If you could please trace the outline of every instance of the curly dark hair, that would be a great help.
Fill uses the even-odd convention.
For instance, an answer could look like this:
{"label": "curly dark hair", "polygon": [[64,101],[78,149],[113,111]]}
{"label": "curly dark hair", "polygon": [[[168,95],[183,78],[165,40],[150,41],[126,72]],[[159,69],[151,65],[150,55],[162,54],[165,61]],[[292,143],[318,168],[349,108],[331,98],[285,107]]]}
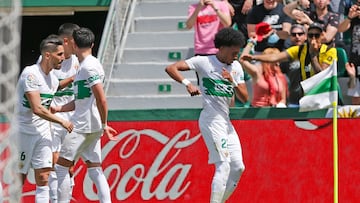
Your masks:
{"label": "curly dark hair", "polygon": [[219,31],[218,32],[215,36],[214,43],[216,48],[219,48],[223,46],[229,47],[232,46],[238,46],[243,47],[245,43],[245,39],[244,35],[240,32],[230,27],[226,28],[224,28]]}

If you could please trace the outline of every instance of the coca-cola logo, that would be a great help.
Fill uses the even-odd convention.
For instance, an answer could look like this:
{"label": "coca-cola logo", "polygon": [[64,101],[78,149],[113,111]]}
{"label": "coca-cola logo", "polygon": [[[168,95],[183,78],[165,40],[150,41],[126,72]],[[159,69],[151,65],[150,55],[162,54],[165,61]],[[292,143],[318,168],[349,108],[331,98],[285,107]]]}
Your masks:
{"label": "coca-cola logo", "polygon": [[[188,176],[192,168],[193,163],[183,163],[181,157],[184,150],[189,150],[201,137],[201,133],[191,136],[190,129],[183,129],[179,131],[174,135],[165,135],[156,130],[148,129],[139,130],[129,129],[117,134],[118,140],[104,142],[102,149],[104,173],[108,180],[113,200],[125,200],[130,199],[136,196],[142,200],[149,200],[153,198],[160,200],[166,199],[175,200],[180,197],[188,190],[191,185],[191,181]],[[79,199],[85,199],[89,201],[95,201],[98,199],[94,183],[92,182],[87,173],[86,166],[82,163],[77,163],[75,173],[75,179],[80,180],[76,182],[73,197],[78,201],[76,193],[81,193]],[[35,192],[35,188],[23,192],[22,196],[33,196]],[[33,173],[29,171],[28,182],[31,184],[35,184]],[[3,177],[4,181],[6,175],[9,170],[5,170]],[[11,183],[4,182],[6,185]],[[139,159],[143,156],[143,160]]]}

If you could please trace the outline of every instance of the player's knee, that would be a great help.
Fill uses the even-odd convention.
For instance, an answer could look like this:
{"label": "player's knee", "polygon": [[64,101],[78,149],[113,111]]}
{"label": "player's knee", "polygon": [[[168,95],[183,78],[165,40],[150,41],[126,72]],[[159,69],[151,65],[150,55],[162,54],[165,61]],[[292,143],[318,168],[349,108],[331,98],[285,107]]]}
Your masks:
{"label": "player's knee", "polygon": [[75,171],[74,170],[74,166],[71,166],[69,169],[69,174],[71,178],[73,176]]}
{"label": "player's knee", "polygon": [[231,169],[232,171],[236,171],[237,173],[242,174],[244,172],[245,168],[245,166],[242,160],[235,160],[231,162]]}
{"label": "player's knee", "polygon": [[42,172],[37,175],[36,180],[36,184],[39,186],[44,186],[48,184],[48,182],[50,171],[46,172]]}

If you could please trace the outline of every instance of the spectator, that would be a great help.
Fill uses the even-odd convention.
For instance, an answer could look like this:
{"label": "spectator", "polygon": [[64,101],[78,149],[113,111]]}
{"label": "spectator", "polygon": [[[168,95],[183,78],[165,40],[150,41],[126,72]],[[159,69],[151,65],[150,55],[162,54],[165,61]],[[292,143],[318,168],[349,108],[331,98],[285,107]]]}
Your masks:
{"label": "spectator", "polygon": [[278,0],[279,3],[283,3],[285,5],[290,3],[294,1],[297,1],[295,0]]}
{"label": "spectator", "polygon": [[352,63],[346,63],[345,67],[349,76],[348,86],[348,90],[347,94],[351,97],[351,104],[354,105],[360,105],[360,93],[359,76],[356,74],[359,72],[358,67],[360,66],[356,66]]}
{"label": "spectator", "polygon": [[281,50],[284,48],[284,40],[288,38],[290,30],[292,20],[283,12],[284,5],[274,0],[265,0],[262,4],[254,6],[252,10],[249,13],[247,17],[247,23],[248,37],[250,38],[255,37],[256,25],[262,22],[269,24],[274,29],[276,34],[280,40],[274,41],[267,41],[273,38],[268,38],[258,43],[255,47],[255,52],[262,52],[265,48],[270,47],[275,47]]}
{"label": "spectator", "polygon": [[339,15],[343,17],[343,15],[345,11],[345,1],[343,0],[332,0],[329,2],[329,6],[332,12],[338,13]]}
{"label": "spectator", "polygon": [[236,24],[238,30],[243,33],[243,35],[247,38],[248,35],[247,28],[246,18],[248,13],[256,3],[254,0],[226,0],[229,2],[230,6],[230,13],[232,17],[232,25]]}
{"label": "spectator", "polygon": [[242,55],[241,60],[257,60],[265,62],[279,62],[299,60],[300,62],[300,68],[299,72],[302,81],[327,68],[332,64],[334,60],[337,61],[337,53],[335,48],[322,43],[322,39],[324,35],[322,24],[314,23],[309,26],[307,37],[307,42],[303,45],[297,46],[293,46],[280,53],[275,54],[255,55],[250,55],[248,54]]}
{"label": "spectator", "polygon": [[[253,64],[249,61],[240,58],[240,62],[243,68],[251,75],[252,81],[253,99],[252,97],[251,105],[254,107],[264,107],[268,106],[273,107],[286,107],[287,95],[287,82],[284,74],[282,73],[278,62],[269,63],[265,62]],[[250,39],[248,43],[244,49],[242,55],[248,54],[254,45],[256,44],[254,39]],[[262,54],[277,54],[281,52],[276,48],[266,48]]]}
{"label": "spectator", "polygon": [[296,8],[300,5],[299,4],[304,6],[309,7],[310,3],[309,0],[299,0],[293,2],[289,4],[284,7],[284,12],[292,18],[296,20],[297,23],[301,24],[305,24],[308,26],[315,22],[319,23],[323,26],[324,30],[324,37],[322,37],[323,43],[330,45],[334,45],[335,37],[337,33],[339,21],[339,14],[329,11],[328,8],[331,0],[314,0],[315,10],[300,10]]}
{"label": "spectator", "polygon": [[[328,7],[329,11],[336,13],[339,15],[339,22],[343,21],[344,19],[345,12],[346,8],[346,4],[345,0],[331,0]],[[335,36],[335,46],[337,47],[341,47],[345,49],[346,49],[346,45],[343,39],[344,39],[343,33],[341,32],[337,32]]]}
{"label": "spectator", "polygon": [[215,34],[222,28],[231,26],[231,19],[230,12],[228,4],[224,1],[212,0],[200,0],[199,3],[193,4],[189,6],[188,14],[188,18],[186,22],[187,29],[195,28],[194,36],[194,51],[195,55],[212,55],[217,53],[217,49],[214,44]]}
{"label": "spectator", "polygon": [[360,69],[359,71],[360,65],[360,33],[359,35],[360,29],[360,0],[357,0],[357,4],[352,5],[349,11],[347,18],[340,23],[338,28],[340,32],[344,32],[350,29],[351,37],[349,60],[349,63],[346,64],[346,69],[348,73],[349,77],[348,90],[348,95],[352,97],[352,105],[360,105],[360,86],[359,81]]}
{"label": "spectator", "polygon": [[[299,101],[302,95],[302,90],[300,85],[301,79],[300,62],[297,58],[296,60],[288,61],[281,63],[280,66],[283,73],[285,73],[288,79],[289,83],[289,88],[288,107],[299,107]],[[290,31],[290,40],[291,46],[299,46],[303,45],[306,41],[307,39],[307,35],[306,30],[304,26],[299,24],[293,24]]]}

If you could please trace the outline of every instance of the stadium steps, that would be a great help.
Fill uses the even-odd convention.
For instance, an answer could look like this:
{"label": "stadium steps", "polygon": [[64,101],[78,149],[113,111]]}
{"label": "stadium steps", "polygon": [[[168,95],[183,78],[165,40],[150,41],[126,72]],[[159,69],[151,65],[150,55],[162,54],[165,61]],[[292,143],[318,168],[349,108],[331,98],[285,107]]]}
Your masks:
{"label": "stadium steps", "polygon": [[[142,48],[125,48],[123,55],[123,63],[119,65],[125,65],[129,63],[141,63],[146,62],[150,65],[151,62],[156,63],[167,62],[166,66],[167,65],[178,60],[176,55],[179,55],[179,58],[184,59],[191,57],[194,53],[193,48],[185,47],[146,47]],[[172,57],[168,55],[172,55],[173,54],[176,56]],[[166,67],[165,65],[164,68]]]}
{"label": "stadium steps", "polygon": [[[131,28],[128,34],[123,53],[122,62],[114,66],[112,76],[109,80],[109,88],[107,94],[109,109],[146,109],[179,108],[201,108],[201,96],[193,97],[189,96],[184,86],[172,80],[165,72],[166,66],[179,60],[188,58],[193,56],[193,30],[184,30],[184,23],[186,20],[188,7],[191,3],[198,2],[193,0],[138,0],[135,10]],[[192,71],[188,71],[183,74],[191,81],[196,83],[196,74]]]}

